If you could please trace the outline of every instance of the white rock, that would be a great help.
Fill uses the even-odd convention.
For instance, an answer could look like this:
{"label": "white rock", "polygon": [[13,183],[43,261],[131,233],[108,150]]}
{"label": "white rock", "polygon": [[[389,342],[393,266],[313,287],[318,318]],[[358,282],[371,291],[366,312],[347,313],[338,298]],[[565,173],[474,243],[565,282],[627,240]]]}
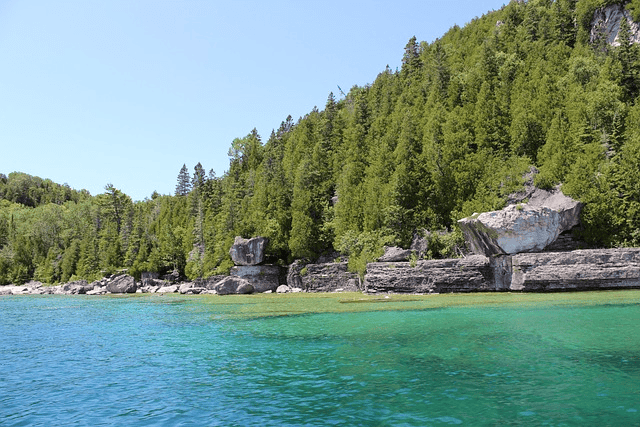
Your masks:
{"label": "white rock", "polygon": [[487,256],[540,251],[555,240],[560,232],[560,214],[549,207],[535,207],[524,205],[511,205],[500,211],[487,212],[458,221],[473,252]]}

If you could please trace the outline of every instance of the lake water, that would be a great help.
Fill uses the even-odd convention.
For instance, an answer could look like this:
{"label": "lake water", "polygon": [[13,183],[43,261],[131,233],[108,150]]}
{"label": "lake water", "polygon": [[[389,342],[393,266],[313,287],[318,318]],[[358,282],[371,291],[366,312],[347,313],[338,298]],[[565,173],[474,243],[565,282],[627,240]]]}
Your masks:
{"label": "lake water", "polygon": [[0,426],[333,426],[421,426],[466,425],[625,426],[640,425],[640,291],[539,295],[498,294],[383,298],[358,295],[184,296],[146,296],[112,297],[59,296],[0,297]]}

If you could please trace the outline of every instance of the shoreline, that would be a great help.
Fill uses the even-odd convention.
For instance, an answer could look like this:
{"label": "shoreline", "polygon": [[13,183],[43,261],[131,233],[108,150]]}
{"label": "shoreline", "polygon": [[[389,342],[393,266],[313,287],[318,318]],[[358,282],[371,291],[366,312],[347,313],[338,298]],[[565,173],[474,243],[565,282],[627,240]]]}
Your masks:
{"label": "shoreline", "polygon": [[[280,274],[262,275],[258,274],[219,276],[178,283],[164,280],[150,279],[139,281],[125,274],[110,276],[91,283],[83,280],[50,286],[34,281],[21,285],[8,285],[0,287],[0,295],[84,294],[89,295],[148,293],[210,294],[317,293],[352,292],[377,295],[417,295],[514,292],[521,293],[558,293],[624,289],[640,289],[640,248],[594,249],[557,252],[526,253],[488,257],[476,255],[453,259],[425,260],[414,262],[377,262],[369,263],[363,280],[348,270],[346,261],[303,265],[295,263],[282,270]],[[243,290],[238,285],[225,288],[220,285],[229,279],[250,285]],[[272,269],[276,266],[256,266]]]}

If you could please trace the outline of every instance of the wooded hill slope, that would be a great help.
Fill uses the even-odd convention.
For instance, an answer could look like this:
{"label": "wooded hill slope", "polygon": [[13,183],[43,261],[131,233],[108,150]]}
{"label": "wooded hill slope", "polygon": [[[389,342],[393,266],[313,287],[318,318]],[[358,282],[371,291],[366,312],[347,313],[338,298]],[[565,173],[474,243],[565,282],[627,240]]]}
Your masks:
{"label": "wooded hill slope", "polygon": [[[638,46],[631,43],[629,24],[621,26],[620,47],[609,46],[597,29],[591,42],[591,24],[596,8],[619,2],[591,0],[533,0],[513,2],[462,27],[452,27],[443,37],[430,44],[411,39],[405,47],[401,70],[384,69],[371,85],[353,87],[341,100],[330,94],[322,110],[316,108],[296,122],[289,117],[264,142],[255,130],[231,143],[229,171],[223,176],[208,175],[199,163],[191,174],[186,167],[179,173],[175,196],[156,195],[136,203],[112,185],[96,197],[16,172],[0,178],[0,284],[36,279],[47,283],[94,277],[126,267],[135,276],[146,270],[164,273],[175,269],[190,278],[228,271],[231,265],[228,250],[235,236],[268,236],[270,261],[285,263],[302,256],[311,258],[335,250],[352,257],[352,268],[362,269],[365,262],[377,256],[384,244],[407,246],[418,229],[454,231],[457,220],[476,212],[503,208],[507,195],[522,186],[522,175],[534,165],[539,171],[535,183],[548,188],[562,183],[563,192],[586,203],[582,218],[582,238],[599,246],[640,246],[640,67]],[[640,0],[625,5],[639,21]]]}

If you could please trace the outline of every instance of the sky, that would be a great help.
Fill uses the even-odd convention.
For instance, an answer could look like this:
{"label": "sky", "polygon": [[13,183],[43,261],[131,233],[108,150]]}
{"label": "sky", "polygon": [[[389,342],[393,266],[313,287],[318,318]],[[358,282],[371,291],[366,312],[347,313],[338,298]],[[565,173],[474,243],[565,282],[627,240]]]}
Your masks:
{"label": "sky", "polygon": [[191,173],[198,162],[221,177],[229,166],[228,150],[233,139],[244,137],[256,128],[264,144],[289,114],[296,121],[317,106],[322,110],[331,91],[340,99],[340,90],[372,83],[388,64],[393,70],[400,67],[405,45],[411,37],[431,43],[456,24],[461,26],[490,11],[500,9],[508,0],[274,1],[134,0],[74,1],[0,0],[0,168],[0,173],[23,172],[99,195],[109,183],[138,201],[149,198],[153,192],[173,195],[181,165],[186,164]]}

